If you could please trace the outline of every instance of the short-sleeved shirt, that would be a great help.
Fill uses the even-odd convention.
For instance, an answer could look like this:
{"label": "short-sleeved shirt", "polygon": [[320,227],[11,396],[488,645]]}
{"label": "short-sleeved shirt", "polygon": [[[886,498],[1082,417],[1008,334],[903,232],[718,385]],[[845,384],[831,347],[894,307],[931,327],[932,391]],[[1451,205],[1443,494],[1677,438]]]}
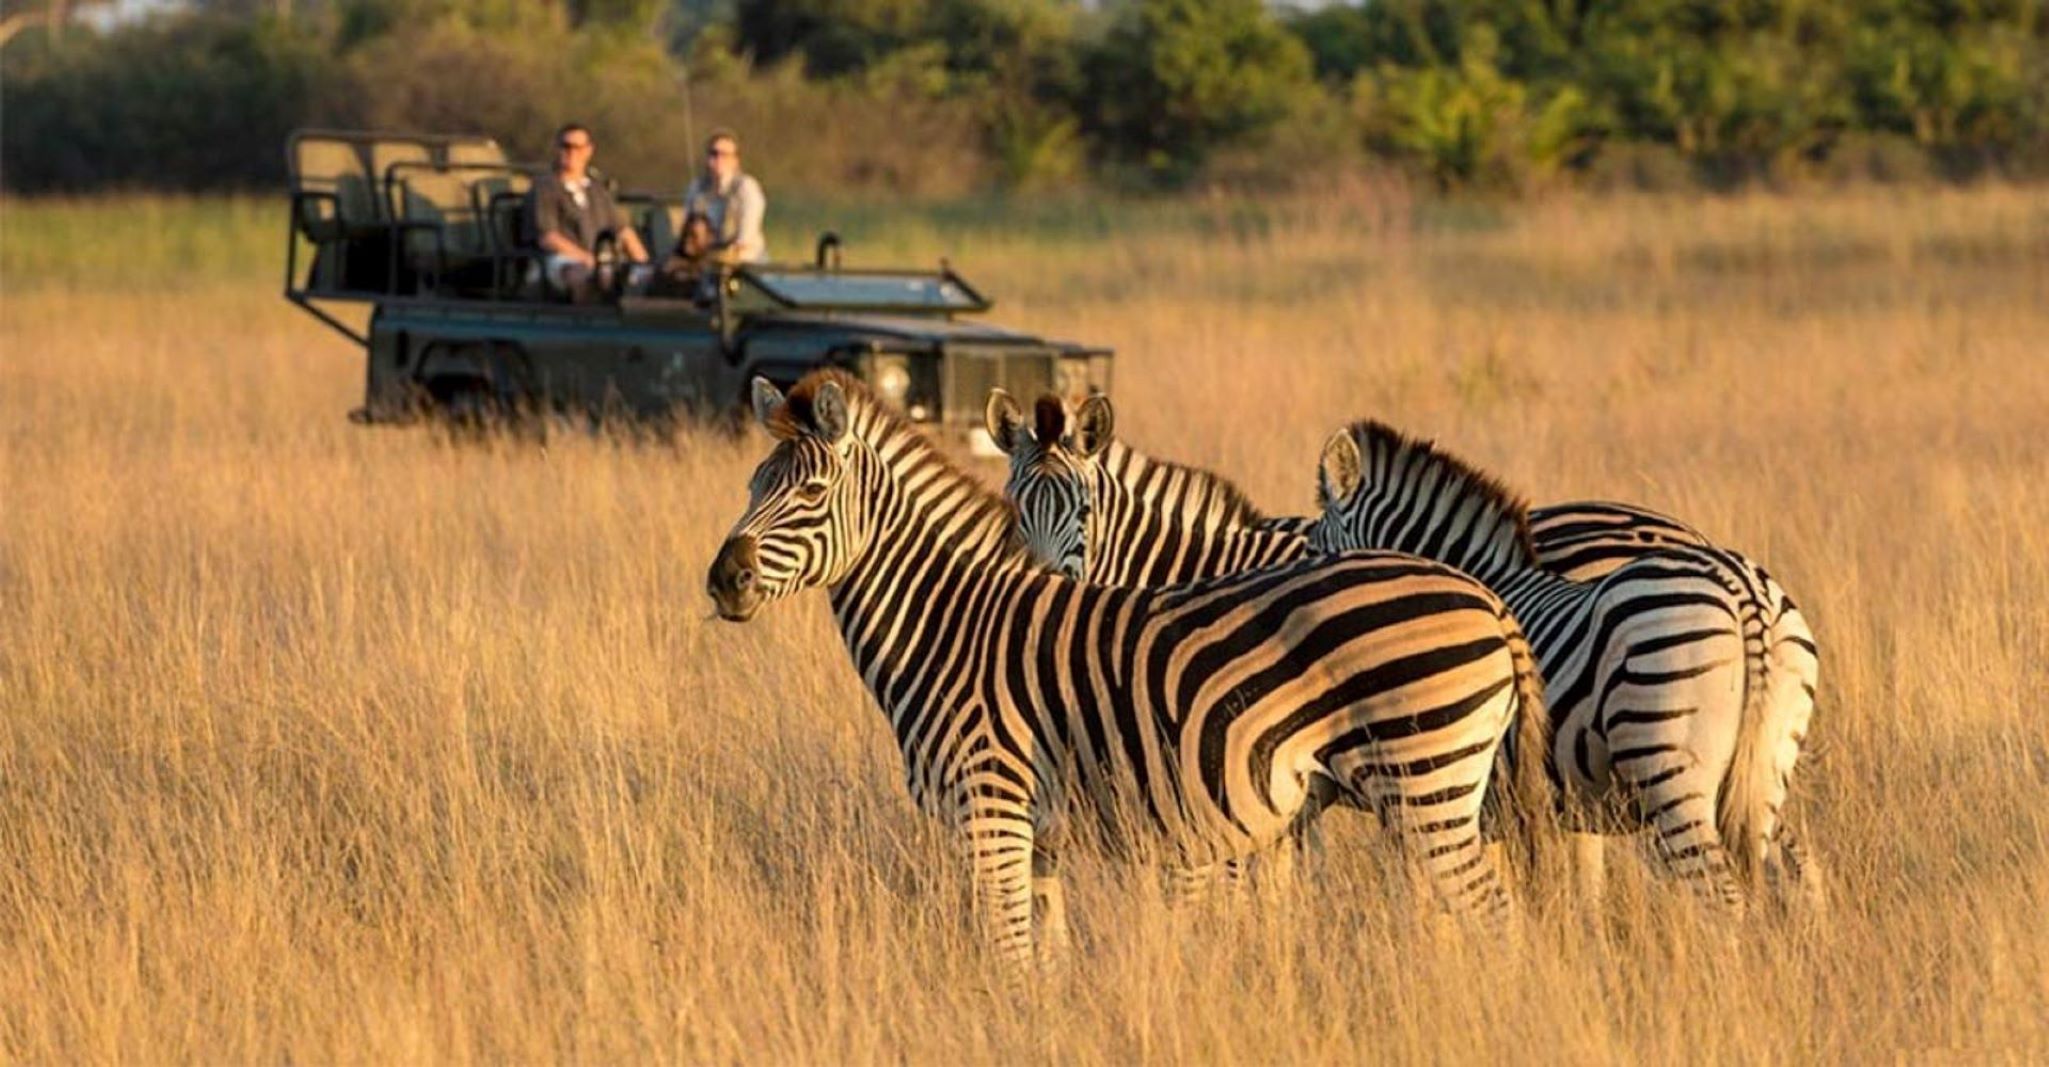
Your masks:
{"label": "short-sleeved shirt", "polygon": [[548,173],[535,179],[529,192],[527,203],[533,235],[537,240],[548,232],[559,232],[586,251],[594,251],[600,236],[618,231],[624,224],[611,195],[603,184],[588,177],[569,183],[558,174]]}
{"label": "short-sleeved shirt", "polygon": [[761,184],[743,172],[717,188],[707,176],[699,175],[685,192],[685,210],[708,217],[721,246],[730,250],[732,259],[741,262],[762,262],[767,258],[763,228],[766,203]]}

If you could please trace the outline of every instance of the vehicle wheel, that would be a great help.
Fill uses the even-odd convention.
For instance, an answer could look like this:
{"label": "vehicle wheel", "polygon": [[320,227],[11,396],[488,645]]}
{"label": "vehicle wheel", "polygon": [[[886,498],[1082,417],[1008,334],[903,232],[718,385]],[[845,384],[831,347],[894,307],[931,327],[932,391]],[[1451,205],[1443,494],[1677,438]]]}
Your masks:
{"label": "vehicle wheel", "polygon": [[432,405],[432,412],[438,422],[449,429],[466,435],[482,433],[501,423],[504,414],[495,392],[487,381],[471,378],[441,378],[429,381],[425,388]]}

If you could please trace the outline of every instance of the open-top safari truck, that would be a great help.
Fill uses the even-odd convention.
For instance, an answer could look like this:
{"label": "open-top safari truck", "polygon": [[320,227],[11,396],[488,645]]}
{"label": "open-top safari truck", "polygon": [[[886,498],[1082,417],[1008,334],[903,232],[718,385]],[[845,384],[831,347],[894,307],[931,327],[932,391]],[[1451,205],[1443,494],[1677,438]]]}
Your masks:
{"label": "open-top safari truck", "polygon": [[[301,129],[287,140],[291,201],[285,297],[363,348],[367,358],[366,403],[351,416],[362,422],[403,422],[436,412],[471,416],[516,411],[618,414],[659,421],[686,415],[723,417],[746,403],[748,382],[759,374],[785,387],[820,365],[849,369],[913,420],[964,435],[978,425],[988,389],[999,385],[1022,397],[1052,390],[1077,398],[1108,388],[1111,351],[1024,334],[963,317],[989,310],[992,302],[943,262],[936,270],[843,270],[837,237],[823,235],[811,265],[749,265],[720,270],[689,296],[626,296],[621,285],[582,303],[546,289],[523,201],[538,166],[511,161],[494,141],[481,137]],[[616,198],[657,260],[675,245],[683,211],[678,199],[625,193]],[[358,330],[335,311],[335,303],[369,304],[368,329]]]}

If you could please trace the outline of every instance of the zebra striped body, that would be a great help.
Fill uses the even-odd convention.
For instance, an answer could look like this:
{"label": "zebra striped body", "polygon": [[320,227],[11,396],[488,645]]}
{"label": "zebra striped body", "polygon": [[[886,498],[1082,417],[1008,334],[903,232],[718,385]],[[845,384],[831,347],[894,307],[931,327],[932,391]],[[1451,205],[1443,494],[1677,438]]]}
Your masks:
{"label": "zebra striped body", "polygon": [[889,719],[903,753],[910,792],[922,807],[961,829],[973,864],[978,917],[1001,954],[1014,960],[1031,952],[1032,873],[1086,814],[1105,839],[1188,869],[1255,854],[1281,839],[1306,801],[1311,776],[1325,775],[1383,813],[1452,904],[1498,921],[1508,902],[1480,848],[1475,821],[1502,736],[1519,712],[1541,729],[1541,689],[1520,633],[1493,592],[1442,564],[1381,553],[1345,554],[1168,592],[1089,587],[1039,569],[1013,545],[1010,509],[842,375],[823,371],[802,381],[787,400],[757,380],[756,410],[780,442],[753,478],[750,503],[715,561],[707,584],[722,617],[743,621],[767,602],[809,586],[824,586],[857,670]]}
{"label": "zebra striped body", "polygon": [[[1582,828],[1614,833],[1648,820],[1659,828],[1665,852],[1697,885],[1722,900],[1739,898],[1721,843],[1726,836],[1740,837],[1742,867],[1752,869],[1779,830],[1778,810],[1811,712],[1816,661],[1813,642],[1798,611],[1766,573],[1675,520],[1627,505],[1573,504],[1545,510],[1544,541],[1534,552],[1514,520],[1502,525],[1503,544],[1473,533],[1467,515],[1419,506],[1342,543],[1412,551],[1464,567],[1501,591],[1528,629],[1545,665],[1556,742],[1548,761],[1578,801],[1571,813]],[[1231,553],[1161,552],[1160,545],[1229,545],[1234,538],[1317,531],[1319,519],[1269,519],[1249,508],[1182,508],[1179,501],[1239,498],[1227,481],[1211,473],[1152,460],[1110,438],[1108,403],[1095,400],[1067,422],[1056,403],[1039,405],[1036,433],[1008,427],[1012,466],[1007,492],[1017,507],[1022,536],[1042,562],[1091,577],[1137,573],[1185,582],[1226,572]],[[1600,576],[1626,572],[1598,590],[1567,579]],[[1700,804],[1738,784],[1742,803]],[[1004,429],[1004,407],[992,399],[990,433]],[[1597,865],[1600,854],[1582,844],[1582,860]],[[1154,565],[1169,557],[1189,566],[1163,570]],[[1657,597],[1676,593],[1682,603],[1659,607]],[[1619,819],[1613,809],[1626,800],[1636,804]]]}
{"label": "zebra striped body", "polygon": [[1747,897],[1743,880],[1761,878],[1778,836],[1780,813],[1812,710],[1818,666],[1817,648],[1803,620],[1777,583],[1736,555],[1708,546],[1667,541],[1590,582],[1573,581],[1539,565],[1521,503],[1490,479],[1430,445],[1369,421],[1340,432],[1327,444],[1319,475],[1325,514],[1310,538],[1320,552],[1372,547],[1414,551],[1459,567],[1499,591],[1528,630],[1543,667],[1554,728],[1553,767],[1562,779],[1570,816],[1582,830],[1617,833],[1648,825],[1668,863],[1706,897],[1740,909]]}
{"label": "zebra striped body", "polygon": [[1632,505],[1601,501],[1589,501],[1532,509],[1529,513],[1530,534],[1539,565],[1577,581],[1595,580],[1634,560],[1668,547],[1715,547],[1695,528],[1668,516]]}

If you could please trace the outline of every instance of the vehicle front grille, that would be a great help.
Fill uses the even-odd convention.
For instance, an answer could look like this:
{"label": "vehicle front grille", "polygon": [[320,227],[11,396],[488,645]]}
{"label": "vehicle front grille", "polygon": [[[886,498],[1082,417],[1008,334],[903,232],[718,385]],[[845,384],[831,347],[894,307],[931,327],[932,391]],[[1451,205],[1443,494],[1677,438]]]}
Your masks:
{"label": "vehicle front grille", "polygon": [[991,388],[1004,388],[1022,405],[1028,407],[1043,393],[1055,388],[1058,353],[1049,349],[1029,347],[960,349],[949,346],[943,372],[948,382],[945,403],[945,419],[950,422],[979,425]]}

